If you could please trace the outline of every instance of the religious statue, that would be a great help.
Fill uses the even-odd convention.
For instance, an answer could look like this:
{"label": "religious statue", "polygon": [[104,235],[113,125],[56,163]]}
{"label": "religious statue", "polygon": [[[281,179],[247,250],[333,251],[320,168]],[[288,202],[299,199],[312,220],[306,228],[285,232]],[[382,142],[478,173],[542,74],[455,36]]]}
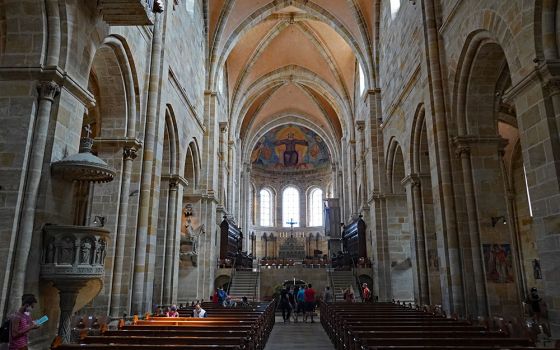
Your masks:
{"label": "religious statue", "polygon": [[47,247],[46,255],[45,259],[45,263],[50,264],[50,263],[54,263],[55,252],[55,248],[53,240],[51,239]]}
{"label": "religious statue", "polygon": [[85,240],[81,243],[80,250],[80,263],[83,264],[90,264],[91,252],[92,245],[91,244],[89,240]]}
{"label": "religious statue", "polygon": [[294,133],[288,133],[288,138],[276,141],[274,145],[285,145],[285,150],[283,154],[284,166],[287,167],[295,167],[298,163],[298,154],[296,149],[296,145],[303,145],[307,146],[308,142],[304,140],[294,140]]}
{"label": "religious statue", "polygon": [[74,240],[69,237],[65,237],[67,238],[63,239],[62,245],[60,250],[59,263],[68,264],[72,264],[74,259]]}

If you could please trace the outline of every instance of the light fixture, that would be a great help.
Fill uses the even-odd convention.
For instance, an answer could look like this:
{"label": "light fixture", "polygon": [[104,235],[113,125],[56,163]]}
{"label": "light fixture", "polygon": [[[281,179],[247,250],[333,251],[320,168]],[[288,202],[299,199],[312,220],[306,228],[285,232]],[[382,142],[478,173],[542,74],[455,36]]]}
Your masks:
{"label": "light fixture", "polygon": [[495,227],[497,223],[501,221],[505,226],[507,223],[505,216],[498,216],[496,217],[492,217],[491,219],[492,223],[492,227]]}
{"label": "light fixture", "polygon": [[106,218],[103,216],[94,216],[94,219],[92,223],[92,226],[97,227],[104,227],[105,222]]}

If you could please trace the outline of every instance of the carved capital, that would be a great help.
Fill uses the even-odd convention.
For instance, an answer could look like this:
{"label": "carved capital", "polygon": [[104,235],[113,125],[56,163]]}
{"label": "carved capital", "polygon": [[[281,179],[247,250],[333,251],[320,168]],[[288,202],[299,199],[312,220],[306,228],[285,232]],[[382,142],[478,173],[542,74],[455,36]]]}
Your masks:
{"label": "carved capital", "polygon": [[133,147],[124,147],[123,150],[123,159],[126,160],[133,160],[137,158],[137,149]]}
{"label": "carved capital", "polygon": [[458,143],[456,146],[455,153],[457,157],[461,158],[470,156],[471,149],[469,145],[465,143]]}
{"label": "carved capital", "polygon": [[39,83],[38,89],[39,93],[39,98],[42,99],[50,100],[52,102],[56,96],[60,93],[60,88],[58,84],[53,81],[44,81]]}
{"label": "carved capital", "polygon": [[219,124],[220,132],[223,133],[227,132],[228,128],[228,123],[226,122],[220,122]]}
{"label": "carved capital", "polygon": [[173,177],[169,179],[169,190],[172,191],[176,191],[179,183],[179,180],[177,178],[173,178]]}
{"label": "carved capital", "polygon": [[560,92],[560,79],[554,78],[546,81],[543,86],[543,89],[546,96],[551,96],[558,95]]}
{"label": "carved capital", "polygon": [[365,121],[361,120],[360,121],[356,121],[356,124],[357,130],[361,132],[365,130]]}
{"label": "carved capital", "polygon": [[410,174],[401,180],[401,184],[404,186],[406,186],[409,182],[410,184],[410,185],[413,189],[420,188],[421,184],[421,182],[420,175],[415,173],[414,174]]}

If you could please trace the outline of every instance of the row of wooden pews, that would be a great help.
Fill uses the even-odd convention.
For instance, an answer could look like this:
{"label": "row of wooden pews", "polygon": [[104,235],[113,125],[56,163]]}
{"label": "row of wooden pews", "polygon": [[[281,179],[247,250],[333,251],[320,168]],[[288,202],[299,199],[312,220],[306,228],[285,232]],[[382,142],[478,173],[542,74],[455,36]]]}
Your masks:
{"label": "row of wooden pews", "polygon": [[536,349],[530,339],[518,336],[510,337],[505,331],[490,331],[485,327],[471,324],[471,322],[451,319],[392,303],[321,303],[321,323],[337,349],[376,350],[396,350],[459,349],[479,350],[486,349]]}
{"label": "row of wooden pews", "polygon": [[93,350],[102,350],[106,349],[119,350],[141,349],[145,350],[176,349],[186,350],[195,349],[216,349],[263,350],[274,323],[274,316],[275,302],[253,304],[251,308],[224,308],[208,303],[201,306],[208,312],[208,318],[191,318],[189,310],[180,310],[181,317],[174,318],[160,317],[149,317],[143,320],[136,319],[131,325],[121,324],[117,330],[107,330],[99,336],[86,336],[75,344],[55,344],[51,349],[64,350],[84,349]]}

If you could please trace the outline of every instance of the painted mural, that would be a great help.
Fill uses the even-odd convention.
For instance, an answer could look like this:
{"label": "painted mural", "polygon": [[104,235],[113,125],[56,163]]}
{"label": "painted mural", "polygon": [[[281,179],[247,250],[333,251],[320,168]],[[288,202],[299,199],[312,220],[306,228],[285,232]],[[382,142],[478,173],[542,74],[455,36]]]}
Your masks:
{"label": "painted mural", "polygon": [[292,125],[285,125],[276,128],[268,132],[258,141],[253,150],[251,156],[251,161],[253,165],[264,169],[293,171],[296,170],[318,169],[326,166],[330,164],[330,156],[326,145],[320,136],[311,130],[302,126]]}
{"label": "painted mural", "polygon": [[511,246],[510,244],[483,244],[483,249],[486,272],[486,279],[488,282],[501,283],[509,283],[514,282],[513,266]]}

